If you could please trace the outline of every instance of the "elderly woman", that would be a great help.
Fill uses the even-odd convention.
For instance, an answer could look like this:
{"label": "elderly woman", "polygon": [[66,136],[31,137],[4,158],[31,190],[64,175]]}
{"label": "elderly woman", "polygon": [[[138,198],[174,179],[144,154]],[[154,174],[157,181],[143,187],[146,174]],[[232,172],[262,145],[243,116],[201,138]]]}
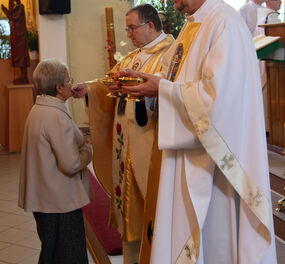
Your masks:
{"label": "elderly woman", "polygon": [[71,95],[72,80],[66,65],[55,59],[48,59],[39,63],[34,72],[33,76],[35,84],[41,95],[37,97],[36,101],[27,118],[22,148],[19,196],[19,206],[26,211],[32,212],[36,221],[38,234],[42,244],[41,251],[38,263],[55,264],[81,264],[88,263],[82,212],[82,207],[90,202],[91,188],[89,184],[89,176],[86,167],[91,160],[91,148],[85,141],[84,137],[72,119],[66,107],[65,102]]}

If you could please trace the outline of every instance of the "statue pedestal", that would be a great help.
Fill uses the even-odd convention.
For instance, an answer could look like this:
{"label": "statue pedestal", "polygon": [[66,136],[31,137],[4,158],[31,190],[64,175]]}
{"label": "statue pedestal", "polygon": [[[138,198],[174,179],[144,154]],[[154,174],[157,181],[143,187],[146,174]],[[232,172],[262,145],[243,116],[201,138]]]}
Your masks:
{"label": "statue pedestal", "polygon": [[23,136],[25,125],[26,119],[33,105],[33,94],[34,84],[16,85],[11,84],[7,86],[9,93],[9,152],[20,152],[21,150]]}

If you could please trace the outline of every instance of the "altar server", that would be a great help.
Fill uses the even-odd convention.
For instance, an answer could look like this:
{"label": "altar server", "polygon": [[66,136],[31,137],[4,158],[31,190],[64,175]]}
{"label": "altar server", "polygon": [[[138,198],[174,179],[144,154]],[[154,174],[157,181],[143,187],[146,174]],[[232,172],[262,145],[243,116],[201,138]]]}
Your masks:
{"label": "altar server", "polygon": [[257,13],[259,8],[263,8],[262,7],[261,5],[266,1],[264,0],[250,0],[242,6],[239,11],[241,15],[244,19],[253,37],[257,24]]}

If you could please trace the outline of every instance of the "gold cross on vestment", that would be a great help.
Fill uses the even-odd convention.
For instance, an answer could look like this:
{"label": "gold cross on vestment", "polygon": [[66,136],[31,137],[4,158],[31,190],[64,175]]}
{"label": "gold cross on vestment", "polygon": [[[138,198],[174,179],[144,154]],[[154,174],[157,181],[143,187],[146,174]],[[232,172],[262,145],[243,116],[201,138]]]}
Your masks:
{"label": "gold cross on vestment", "polygon": [[262,195],[258,190],[254,195],[251,191],[249,194],[248,204],[249,204],[250,206],[255,205],[257,208],[259,205],[262,201],[261,202]]}
{"label": "gold cross on vestment", "polygon": [[186,255],[190,260],[191,258],[191,253],[189,245],[186,245],[185,247]]}
{"label": "gold cross on vestment", "polygon": [[223,170],[227,167],[228,170],[232,168],[233,167],[233,163],[232,162],[234,159],[233,155],[230,155],[228,158],[227,155],[225,155],[222,160],[223,164],[221,165],[221,169]]}

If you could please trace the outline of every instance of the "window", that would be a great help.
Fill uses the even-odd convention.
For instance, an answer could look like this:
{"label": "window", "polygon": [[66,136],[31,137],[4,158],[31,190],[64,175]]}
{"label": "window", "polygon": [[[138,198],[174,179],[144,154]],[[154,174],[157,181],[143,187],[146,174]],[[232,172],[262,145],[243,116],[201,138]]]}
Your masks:
{"label": "window", "polygon": [[10,25],[8,20],[4,19],[0,19],[0,59],[9,59],[10,57]]}

